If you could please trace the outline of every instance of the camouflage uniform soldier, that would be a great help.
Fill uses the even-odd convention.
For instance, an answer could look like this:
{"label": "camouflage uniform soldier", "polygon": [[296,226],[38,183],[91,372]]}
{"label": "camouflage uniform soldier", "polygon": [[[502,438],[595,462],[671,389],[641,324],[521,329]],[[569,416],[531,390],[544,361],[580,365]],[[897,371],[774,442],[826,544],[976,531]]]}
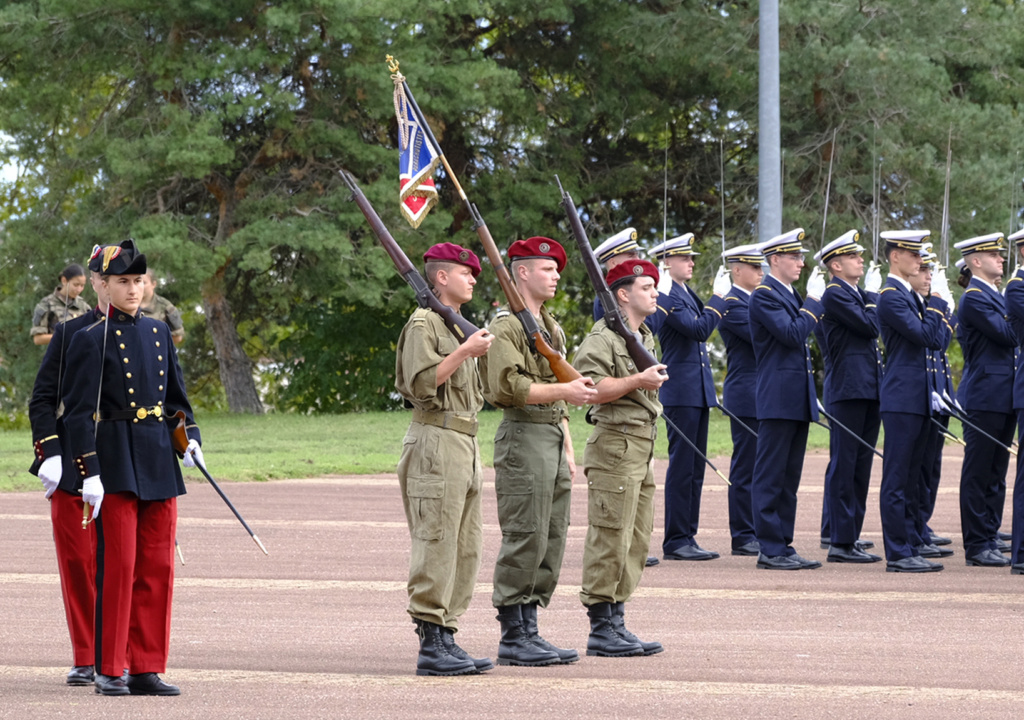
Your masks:
{"label": "camouflage uniform soldier", "polygon": [[[638,584],[645,564],[653,526],[655,484],[652,467],[656,421],[662,410],[657,391],[667,378],[660,363],[639,373],[623,338],[607,326],[602,317],[581,344],[574,363],[580,373],[594,381],[597,393],[587,419],[596,426],[585,449],[584,468],[588,486],[588,527],[584,549],[581,600],[588,609],[591,625],[586,654],[613,657],[656,654],[664,650],[659,642],[643,642],[625,628],[624,605]],[[637,259],[624,261],[609,272],[606,279],[628,324],[641,335],[645,347],[653,352],[654,336],[643,320],[657,310],[659,272],[651,262]]]}
{"label": "camouflage uniform soldier", "polygon": [[[502,631],[497,663],[536,666],[578,661],[576,650],[562,650],[546,642],[537,632],[537,606],[547,607],[559,579],[569,521],[571,483],[575,468],[565,403],[584,404],[591,401],[594,391],[591,382],[583,377],[568,383],[559,383],[546,359],[533,351],[520,321],[503,309],[488,326],[495,339],[491,351],[480,360],[485,399],[503,410],[503,419],[496,432],[494,454],[495,484],[502,539],[494,573],[492,602],[497,609]],[[514,242],[508,251],[512,274],[525,303],[558,352],[564,352],[565,338],[561,329],[542,304],[554,296],[558,280],[567,260],[563,246],[548,238],[536,237]]]}
{"label": "camouflage uniform soldier", "polygon": [[145,290],[141,310],[146,316],[165,323],[170,329],[173,342],[177,345],[183,341],[185,333],[182,319],[179,311],[169,300],[155,293],[156,284],[151,269],[144,278]]}
{"label": "camouflage uniform soldier", "polygon": [[80,296],[86,283],[85,270],[81,265],[73,263],[65,268],[60,275],[60,285],[53,292],[42,299],[34,308],[30,334],[35,345],[45,345],[49,343],[55,328],[59,323],[76,318],[89,312],[91,308],[88,302]]}
{"label": "camouflage uniform soldier", "polygon": [[[411,540],[408,611],[417,627],[421,642],[416,675],[460,675],[493,669],[490,660],[470,658],[453,640],[461,614],[468,608],[479,568],[482,539],[481,498],[482,476],[477,437],[477,413],[483,404],[482,386],[474,358],[486,354],[492,339],[487,330],[480,330],[460,346],[437,312],[422,307],[415,311],[400,335],[396,353],[396,388],[413,406],[412,422],[404,439],[398,474]],[[471,299],[481,265],[475,254],[449,242],[431,247],[424,255],[426,277],[442,302],[456,310]]]}

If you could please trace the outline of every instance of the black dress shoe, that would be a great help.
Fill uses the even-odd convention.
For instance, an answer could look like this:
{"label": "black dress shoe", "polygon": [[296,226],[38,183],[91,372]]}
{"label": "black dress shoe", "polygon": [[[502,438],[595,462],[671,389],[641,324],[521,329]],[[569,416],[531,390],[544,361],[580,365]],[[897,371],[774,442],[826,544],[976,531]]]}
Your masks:
{"label": "black dress shoe", "polygon": [[756,556],[760,554],[760,544],[755,540],[746,543],[738,547],[734,547],[731,551],[732,556]]}
{"label": "black dress shoe", "polygon": [[928,558],[940,558],[954,555],[953,550],[949,549],[940,548],[932,544],[917,545],[915,549],[921,557]]}
{"label": "black dress shoe", "polygon": [[829,549],[831,545],[830,537],[820,537],[820,549]]}
{"label": "black dress shoe", "polygon": [[1012,565],[1011,570],[1011,574],[1016,575],[1024,575],[1024,563],[1020,563]]}
{"label": "black dress shoe", "polygon": [[943,564],[930,562],[919,556],[912,556],[894,561],[887,561],[886,572],[918,573],[935,572],[943,570]]}
{"label": "black dress shoe", "polygon": [[129,695],[130,691],[124,680],[119,676],[109,676],[101,674],[96,674],[94,679],[95,693],[105,695]]}
{"label": "black dress shoe", "polygon": [[991,549],[986,549],[976,555],[966,558],[966,566],[1001,567],[1010,565],[1010,561],[999,552]]}
{"label": "black dress shoe", "polygon": [[855,544],[857,548],[863,551],[876,547],[874,541],[869,540],[858,539]]}
{"label": "black dress shoe", "polygon": [[821,562],[813,560],[809,560],[804,558],[798,554],[795,553],[791,556],[789,556],[791,560],[794,560],[799,563],[801,569],[816,569],[822,566]]}
{"label": "black dress shoe", "polygon": [[720,557],[719,553],[715,551],[703,548],[696,543],[692,547],[703,552],[709,553],[712,555],[712,559],[716,559]]}
{"label": "black dress shoe", "polygon": [[830,549],[827,558],[827,562],[842,563],[864,564],[877,562],[881,560],[879,556],[867,553],[860,549],[856,544],[848,545],[833,544]]}
{"label": "black dress shoe", "polygon": [[929,538],[929,544],[937,546],[943,546],[952,544],[952,540],[947,537],[938,536],[932,533]]}
{"label": "black dress shoe", "polygon": [[157,674],[152,672],[133,675],[129,675],[127,683],[127,687],[131,695],[150,695],[173,696],[181,695],[179,687],[164,682]]}
{"label": "black dress shoe", "polygon": [[1009,553],[1013,551],[1010,544],[1001,540],[996,540],[996,550],[1003,553]]}
{"label": "black dress shoe", "polygon": [[94,669],[91,664],[86,666],[74,666],[67,675],[66,681],[68,685],[77,686],[92,684],[95,677]]}
{"label": "black dress shoe", "polygon": [[799,561],[789,556],[779,556],[769,557],[760,552],[755,566],[760,569],[779,570],[799,570],[804,568]]}
{"label": "black dress shoe", "polygon": [[1012,541],[1012,534],[999,531],[997,533],[997,539],[1005,541]]}
{"label": "black dress shoe", "polygon": [[645,567],[649,567],[657,565],[661,562],[656,556],[647,556],[645,563]]}
{"label": "black dress shoe", "polygon": [[718,553],[706,550],[694,545],[683,545],[675,550],[664,554],[664,559],[669,560],[703,561],[715,559],[720,557]]}

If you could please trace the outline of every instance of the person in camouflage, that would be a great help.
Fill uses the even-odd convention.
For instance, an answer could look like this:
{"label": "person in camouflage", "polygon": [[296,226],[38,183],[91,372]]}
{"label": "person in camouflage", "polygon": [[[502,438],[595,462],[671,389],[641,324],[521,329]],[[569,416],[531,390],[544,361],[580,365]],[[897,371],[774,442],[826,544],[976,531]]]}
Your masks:
{"label": "person in camouflage", "polygon": [[88,302],[80,296],[86,285],[85,270],[80,264],[74,263],[67,266],[60,274],[60,285],[50,294],[45,297],[35,306],[30,333],[35,345],[47,345],[51,340],[54,330],[59,323],[76,318],[89,312],[91,308]]}
{"label": "person in camouflage", "polygon": [[145,316],[163,322],[169,326],[174,344],[178,346],[184,339],[185,333],[182,319],[179,311],[169,300],[155,293],[156,282],[151,268],[144,277],[144,294],[141,309]]}

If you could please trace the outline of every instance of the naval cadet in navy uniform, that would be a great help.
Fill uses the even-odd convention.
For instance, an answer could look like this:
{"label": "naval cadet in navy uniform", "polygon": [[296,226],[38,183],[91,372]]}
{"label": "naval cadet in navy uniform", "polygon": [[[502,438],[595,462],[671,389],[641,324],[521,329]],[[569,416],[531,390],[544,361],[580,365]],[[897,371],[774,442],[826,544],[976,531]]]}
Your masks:
{"label": "naval cadet in navy uniform", "polygon": [[886,259],[890,266],[890,272],[880,294],[877,308],[882,339],[887,351],[881,390],[881,414],[885,437],[882,481],[880,491],[880,510],[888,572],[939,572],[944,566],[921,557],[917,548],[921,541],[914,530],[919,512],[921,471],[931,425],[931,384],[928,371],[930,351],[946,348],[949,337],[944,314],[949,304],[933,291],[926,303],[912,288],[910,279],[919,275],[923,240],[929,236],[928,231],[901,230],[883,232]]}
{"label": "naval cadet in navy uniform", "polygon": [[[606,274],[622,263],[631,260],[639,259],[641,255],[641,250],[637,242],[637,231],[630,226],[603,241],[594,251],[598,261],[604,265]],[[601,319],[604,314],[604,309],[599,300],[595,297],[593,303],[593,318],[595,322]],[[653,558],[656,562],[658,558]]]}
{"label": "naval cadet in navy uniform", "polygon": [[[1008,315],[1018,340],[1018,363],[1016,368],[1013,389],[1013,407],[1016,414],[1018,433],[1018,445],[1024,438],[1024,362],[1020,362],[1021,354],[1024,343],[1024,265],[1014,273],[1007,283],[1005,291],[1005,301]],[[1011,546],[1011,574],[1024,575],[1024,462],[1018,453],[1012,500],[1013,506]],[[1024,255],[1024,229],[1010,235],[1007,239],[1012,244],[1019,263]]]}
{"label": "naval cadet in navy uniform", "polygon": [[761,248],[769,264],[770,273],[751,295],[749,310],[751,335],[757,361],[756,406],[759,425],[753,484],[753,500],[755,529],[760,548],[756,567],[764,569],[794,570],[819,568],[822,563],[801,557],[792,547],[799,484],[810,422],[818,420],[817,398],[808,342],[809,336],[824,312],[820,301],[825,289],[825,280],[817,267],[807,281],[807,299],[802,299],[791,284],[799,278],[804,265],[803,230],[798,228],[768,240]]}
{"label": "naval cadet in navy uniform", "polygon": [[[96,555],[95,692],[106,695],[178,695],[180,689],[163,681],[157,673],[165,673],[168,653],[174,566],[174,540],[177,516],[176,497],[186,492],[166,420],[181,410],[189,440],[185,455],[186,466],[202,463],[198,429],[194,423],[168,325],[142,316],[138,310],[142,297],[146,259],[131,240],[103,249],[100,269],[110,302],[108,318],[74,334],[68,349],[68,374],[64,385],[65,423],[69,448],[85,502],[93,506],[92,516],[96,524]],[[127,682],[121,677],[128,667]]]}
{"label": "naval cadet in navy uniform", "polygon": [[[993,233],[955,243],[972,273],[972,278],[961,299],[959,311],[961,344],[964,357],[964,369],[957,397],[972,425],[964,426],[965,449],[960,484],[960,508],[966,564],[970,566],[1001,567],[1011,564],[999,551],[1000,542],[997,536],[1003,513],[1009,455],[1007,448],[1013,437],[1015,421],[1012,392],[1007,391],[1013,382],[1018,339],[1007,317],[1005,301],[998,288],[1003,272],[1005,243],[1003,233]],[[1000,444],[992,441],[979,430],[995,438]]]}
{"label": "naval cadet in navy uniform", "polygon": [[864,272],[863,247],[858,244],[859,232],[852,229],[822,248],[815,258],[828,269],[832,277],[821,299],[825,313],[820,324],[831,366],[824,391],[829,413],[854,434],[834,428],[831,433],[829,473],[826,482],[830,535],[829,562],[852,563],[880,562],[881,557],[866,552],[857,545],[863,525],[873,458],[872,448],[876,443],[880,427],[879,395],[882,373],[882,361],[877,341],[879,328],[876,310],[877,294],[864,291],[857,285]]}
{"label": "naval cadet in navy uniform", "polygon": [[706,341],[717,326],[725,307],[724,293],[729,289],[728,278],[719,273],[720,282],[706,306],[687,284],[693,273],[695,251],[692,244],[693,234],[687,233],[655,246],[649,254],[664,263],[673,282],[670,292],[659,296],[659,307],[651,322],[659,337],[663,363],[667,366],[668,379],[660,388],[660,399],[668,422],[669,462],[665,482],[665,535],[663,539],[664,559],[698,561],[719,558],[719,553],[700,548],[696,540],[705,467],[705,460],[676,432],[677,427],[702,453],[706,453],[709,409],[718,405]]}
{"label": "naval cadet in navy uniform", "polygon": [[752,486],[757,438],[749,431],[758,432],[758,425],[754,389],[756,385],[756,360],[750,332],[748,306],[751,293],[762,282],[764,257],[758,244],[748,244],[729,249],[721,254],[729,269],[733,285],[725,295],[725,311],[719,325],[719,332],[726,347],[727,368],[723,386],[722,404],[736,417],[730,419],[730,427],[733,444],[729,476],[728,503],[732,555],[745,556],[758,556],[759,550],[754,525],[752,499]]}

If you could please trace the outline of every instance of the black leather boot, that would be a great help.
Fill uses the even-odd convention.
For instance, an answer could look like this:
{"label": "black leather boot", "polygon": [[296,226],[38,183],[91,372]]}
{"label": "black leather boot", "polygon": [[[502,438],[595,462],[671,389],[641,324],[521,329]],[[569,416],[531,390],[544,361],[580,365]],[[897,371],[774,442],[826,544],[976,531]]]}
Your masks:
{"label": "black leather boot", "polygon": [[454,631],[446,627],[441,627],[442,641],[449,654],[460,659],[469,659],[474,665],[478,673],[492,670],[494,666],[489,658],[473,658],[454,641]]}
{"label": "black leather boot", "polygon": [[587,645],[587,656],[621,657],[639,655],[643,654],[644,650],[640,643],[627,640],[618,633],[613,622],[612,603],[599,603],[588,607],[588,615],[590,619],[591,629]]}
{"label": "black leather boot", "polygon": [[522,616],[522,605],[498,607],[497,618],[501,624],[501,636],[497,661],[499,665],[542,666],[561,663],[559,656],[555,651],[546,649],[535,644],[528,635]]}
{"label": "black leather boot", "polygon": [[422,676],[447,676],[469,674],[474,674],[478,672],[472,660],[467,657],[463,659],[450,654],[444,644],[442,627],[430,622],[419,620],[414,620],[417,626],[420,640],[420,649],[418,657],[416,674]]}
{"label": "black leather boot", "polygon": [[579,660],[578,652],[573,649],[564,649],[553,645],[539,635],[537,616],[539,606],[535,603],[521,606],[521,613],[524,625],[528,636],[533,643],[539,647],[554,652],[558,655],[560,664],[568,664]]}
{"label": "black leather boot", "polygon": [[628,641],[640,644],[643,649],[643,655],[651,655],[659,653],[663,651],[663,646],[658,642],[645,642],[637,637],[625,627],[624,618],[624,603],[620,602],[612,604],[612,622],[618,634]]}

